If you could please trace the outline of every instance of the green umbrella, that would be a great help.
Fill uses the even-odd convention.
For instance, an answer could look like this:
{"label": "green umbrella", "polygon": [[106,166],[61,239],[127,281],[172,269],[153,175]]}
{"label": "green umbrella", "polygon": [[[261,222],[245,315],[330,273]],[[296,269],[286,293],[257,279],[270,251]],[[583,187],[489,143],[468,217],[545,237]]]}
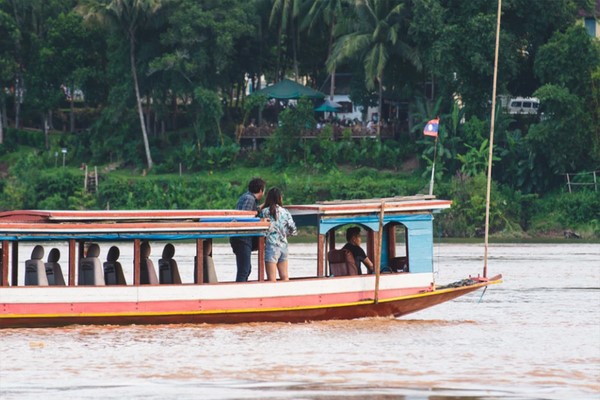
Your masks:
{"label": "green umbrella", "polygon": [[315,111],[324,112],[338,112],[342,106],[338,103],[334,102],[335,101],[326,100],[325,102],[315,109]]}
{"label": "green umbrella", "polygon": [[252,95],[262,95],[268,98],[281,99],[298,99],[302,97],[321,99],[325,97],[326,95],[320,92],[300,84],[288,79],[282,79],[280,82],[257,91],[253,92]]}
{"label": "green umbrella", "polygon": [[325,102],[315,109],[315,111],[332,112],[338,112],[342,106],[341,104],[334,101],[329,100],[325,100]]}

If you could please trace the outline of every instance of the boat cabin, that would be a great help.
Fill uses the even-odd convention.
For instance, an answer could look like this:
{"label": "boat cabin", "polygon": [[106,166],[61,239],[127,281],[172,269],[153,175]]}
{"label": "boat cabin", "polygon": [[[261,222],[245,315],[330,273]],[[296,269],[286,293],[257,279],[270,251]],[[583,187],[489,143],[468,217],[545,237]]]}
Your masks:
{"label": "boat cabin", "polygon": [[[200,283],[216,283],[216,276],[212,259],[212,243],[214,239],[238,236],[256,236],[260,240],[259,262],[264,259],[264,236],[269,226],[268,221],[257,218],[253,212],[234,210],[169,210],[165,211],[14,211],[0,213],[0,268],[0,286],[17,286],[21,283],[27,286],[80,286],[137,285]],[[196,248],[193,264],[185,267],[194,269],[193,282],[182,282],[178,263],[174,258],[176,244],[181,242],[194,243]],[[119,257],[123,246],[133,246],[133,276],[125,276]],[[151,244],[155,241],[167,241],[156,266],[151,257]],[[29,260],[19,260],[19,245],[34,246]],[[59,248],[50,248],[58,243],[67,243],[67,254],[62,257],[66,270],[62,271]],[[101,245],[107,260],[99,259]],[[49,254],[47,261],[43,260],[45,254]],[[25,274],[20,280],[19,274]]]}
{"label": "boat cabin", "polygon": [[[382,273],[433,273],[433,213],[450,207],[452,201],[444,200],[436,200],[434,196],[423,195],[358,201],[342,201],[324,202],[313,205],[288,206],[297,227],[314,227],[317,231],[317,277],[337,275],[332,273],[331,262],[338,263],[339,251],[346,242],[346,230],[350,227],[359,226],[366,237],[366,255]],[[356,264],[356,273],[361,274],[361,266]],[[354,275],[352,271],[346,275]]]}
{"label": "boat cabin", "polygon": [[[253,212],[233,210],[166,210],[162,211],[14,211],[0,213],[1,272],[0,286],[79,286],[213,284],[219,283],[211,255],[213,239],[237,236],[255,236],[259,238],[258,263],[258,281],[265,281],[264,254],[264,239],[269,227],[268,221],[255,217]],[[299,276],[291,269],[292,279],[313,278],[330,278],[368,273],[343,247],[346,242],[345,232],[350,227],[361,227],[364,242],[363,247],[376,272],[433,274],[433,212],[450,207],[450,201],[436,199],[432,196],[411,196],[357,201],[339,201],[287,206],[297,226],[314,232],[317,258],[314,272],[308,276]],[[183,242],[197,244],[193,262],[182,266],[174,256],[178,245]],[[119,256],[125,246],[133,246],[133,264],[132,273],[125,274]],[[32,247],[31,255],[27,260],[19,259],[19,245]],[[62,256],[55,242],[66,244],[67,251]],[[180,278],[182,269],[189,275],[193,268],[193,280]],[[153,242],[166,242],[162,248],[152,250]],[[105,258],[99,259],[100,249]]]}

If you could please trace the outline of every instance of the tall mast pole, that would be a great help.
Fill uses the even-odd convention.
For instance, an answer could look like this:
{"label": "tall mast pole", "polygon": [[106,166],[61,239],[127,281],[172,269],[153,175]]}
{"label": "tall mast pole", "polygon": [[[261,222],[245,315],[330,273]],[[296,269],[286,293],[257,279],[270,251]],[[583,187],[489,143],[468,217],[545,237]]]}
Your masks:
{"label": "tall mast pole", "polygon": [[497,23],[495,47],[495,54],[493,80],[492,105],[491,114],[490,131],[489,148],[488,161],[487,182],[486,203],[485,226],[484,249],[484,259],[483,278],[487,277],[488,250],[489,228],[489,221],[490,205],[492,164],[493,154],[494,132],[495,121],[496,99],[497,77],[498,67],[499,47],[501,16],[501,8],[502,0],[498,0],[497,17]]}

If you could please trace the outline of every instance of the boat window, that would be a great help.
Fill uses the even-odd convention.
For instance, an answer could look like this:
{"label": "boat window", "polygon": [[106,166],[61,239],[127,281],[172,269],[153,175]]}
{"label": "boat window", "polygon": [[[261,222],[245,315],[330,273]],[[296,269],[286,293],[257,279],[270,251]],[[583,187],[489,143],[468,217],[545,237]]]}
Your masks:
{"label": "boat window", "polygon": [[408,233],[406,227],[401,224],[394,224],[389,228],[394,230],[392,236],[394,239],[393,248],[390,248],[390,268],[395,272],[408,272],[408,242],[407,237]]}

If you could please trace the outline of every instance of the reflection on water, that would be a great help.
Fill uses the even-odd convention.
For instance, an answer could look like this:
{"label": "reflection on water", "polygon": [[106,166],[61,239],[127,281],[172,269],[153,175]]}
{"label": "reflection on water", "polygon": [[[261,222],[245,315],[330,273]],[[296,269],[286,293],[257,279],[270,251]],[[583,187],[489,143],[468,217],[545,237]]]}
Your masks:
{"label": "reflection on water", "polygon": [[[493,245],[490,250],[489,273],[504,273],[504,284],[491,286],[483,296],[481,291],[401,319],[386,318],[295,324],[185,325],[149,326],[80,326],[51,329],[14,329],[2,331],[0,345],[0,396],[4,399],[40,398],[49,399],[121,398],[160,399],[168,398],[239,399],[429,399],[599,399],[600,392],[600,246],[591,244],[547,245]],[[437,282],[444,283],[481,271],[481,245],[436,245]],[[315,255],[311,245],[292,245],[289,271],[297,274],[314,273],[305,263]],[[222,254],[218,277],[235,276],[234,263],[227,245],[215,246],[215,258]]]}

